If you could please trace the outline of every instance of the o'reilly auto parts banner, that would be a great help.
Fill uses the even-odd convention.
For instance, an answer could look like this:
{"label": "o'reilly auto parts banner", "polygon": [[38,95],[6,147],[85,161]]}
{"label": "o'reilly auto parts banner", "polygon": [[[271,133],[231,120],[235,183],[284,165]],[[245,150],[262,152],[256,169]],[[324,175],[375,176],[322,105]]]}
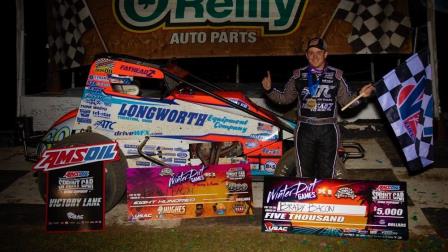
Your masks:
{"label": "o'reilly auto parts banner", "polygon": [[104,178],[104,171],[102,162],[95,162],[47,172],[47,191],[46,218],[47,231],[76,231],[99,230],[104,228],[104,199],[105,201],[104,193],[105,189]]}
{"label": "o'reilly auto parts banner", "polygon": [[[122,0],[98,1],[86,0],[89,9],[96,22],[98,30],[110,52],[131,55],[144,58],[159,59],[205,57],[266,56],[283,56],[303,54],[306,41],[313,37],[320,36],[329,22],[340,1],[336,0],[194,0],[156,0],[152,1]],[[354,51],[347,38],[353,33],[353,24],[341,18],[332,20],[325,37],[330,51],[334,54],[352,54]],[[85,62],[91,62],[94,56],[105,51],[96,30],[92,28],[82,35],[82,43],[86,50]],[[407,0],[397,0],[393,2],[394,9],[407,16]],[[407,53],[411,51],[410,39],[405,35],[405,43],[399,48],[400,52]]]}

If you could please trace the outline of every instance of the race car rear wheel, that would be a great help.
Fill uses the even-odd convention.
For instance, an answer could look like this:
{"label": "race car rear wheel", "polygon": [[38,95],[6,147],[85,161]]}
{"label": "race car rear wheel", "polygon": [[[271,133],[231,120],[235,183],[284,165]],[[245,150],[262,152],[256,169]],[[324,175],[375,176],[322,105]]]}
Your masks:
{"label": "race car rear wheel", "polygon": [[[127,165],[126,158],[123,153],[119,149],[120,161],[109,161],[104,163],[106,175],[105,202],[106,211],[110,210],[120,201],[124,194],[126,187],[126,173]],[[86,145],[101,144],[111,142],[110,138],[94,133],[80,133],[78,134],[72,135],[56,143],[52,148],[60,148],[73,146]],[[46,176],[44,172],[40,172],[38,178],[40,194],[45,201],[46,198]]]}

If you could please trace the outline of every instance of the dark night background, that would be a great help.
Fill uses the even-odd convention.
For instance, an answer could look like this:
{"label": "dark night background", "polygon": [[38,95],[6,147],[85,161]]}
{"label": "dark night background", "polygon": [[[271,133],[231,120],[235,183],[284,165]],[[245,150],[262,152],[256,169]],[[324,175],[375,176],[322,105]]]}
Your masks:
{"label": "dark night background", "polygon": [[[240,69],[240,82],[251,84],[259,88],[260,82],[267,70],[271,71],[273,79],[276,83],[284,83],[290,76],[292,70],[306,63],[305,57],[231,57],[223,58],[178,59],[177,64],[198,76],[216,83],[235,83],[235,66],[238,62]],[[46,24],[46,8],[43,1],[24,0],[25,36],[25,87],[26,95],[47,92],[47,69],[48,53],[45,46],[47,37]],[[1,104],[3,111],[3,118],[0,129],[0,135],[3,137],[15,132],[16,124],[16,70],[16,50],[12,50],[16,45],[16,27],[12,24],[16,17],[15,1],[4,1],[6,16],[3,16],[6,29],[3,40],[6,45],[4,52],[6,56],[3,60],[3,84]],[[375,79],[377,80],[397,65],[398,60],[402,61],[407,58],[409,54],[367,55],[345,55],[331,56],[331,51],[328,63],[344,70],[346,79],[353,82],[370,81],[370,61],[375,62]],[[447,65],[447,35],[443,25],[447,23],[448,10],[447,3],[442,0],[437,0],[436,24],[437,32],[437,43],[439,66],[439,95],[443,113],[448,114],[446,93],[448,88],[445,84],[448,80],[443,73],[448,70]],[[411,22],[413,27],[421,27],[417,41],[417,50],[424,48],[427,44],[425,0],[409,0]],[[83,86],[87,76],[88,66],[76,68],[76,86]],[[69,71],[60,72],[62,88],[70,88],[71,76]]]}

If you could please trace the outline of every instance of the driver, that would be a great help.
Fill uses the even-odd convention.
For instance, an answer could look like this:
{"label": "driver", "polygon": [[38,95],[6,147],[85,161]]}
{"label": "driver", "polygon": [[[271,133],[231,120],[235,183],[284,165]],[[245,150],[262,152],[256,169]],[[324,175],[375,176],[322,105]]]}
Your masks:
{"label": "driver", "polygon": [[[275,102],[281,104],[287,104],[297,100],[298,122],[295,134],[295,138],[297,161],[297,176],[301,177],[334,178],[336,174],[337,150],[340,145],[339,129],[337,125],[337,105],[345,106],[356,96],[351,93],[348,85],[343,77],[342,71],[338,69],[328,65],[326,59],[328,54],[326,44],[322,38],[314,38],[308,41],[306,52],[306,57],[309,65],[296,69],[282,91],[272,88],[272,83],[270,73],[262,80],[262,85],[265,90],[268,97]],[[375,90],[373,84],[366,84],[361,89],[359,93],[364,97],[370,96]],[[357,106],[361,103],[358,101],[351,105],[351,107]]]}
{"label": "driver", "polygon": [[135,96],[140,94],[140,90],[139,85],[137,80],[134,80],[133,76],[122,76],[114,74],[113,74],[109,76],[109,77],[112,88],[115,92],[118,92],[124,94],[131,95],[135,95]]}

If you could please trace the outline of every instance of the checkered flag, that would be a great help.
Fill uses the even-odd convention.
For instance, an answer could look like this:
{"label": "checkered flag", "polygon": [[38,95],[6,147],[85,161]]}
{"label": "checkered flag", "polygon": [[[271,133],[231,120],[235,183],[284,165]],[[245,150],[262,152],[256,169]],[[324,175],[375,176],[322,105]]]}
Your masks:
{"label": "checkered flag", "polygon": [[52,14],[55,20],[54,33],[49,35],[49,39],[48,39],[50,51],[56,64],[62,69],[78,67],[82,61],[85,51],[80,42],[81,37],[84,32],[93,27],[93,23],[88,9],[83,0],[56,0],[52,6]]}
{"label": "checkered flag", "polygon": [[337,11],[335,15],[335,18],[342,19],[348,22],[352,23],[355,18],[357,15],[359,4],[356,0],[341,0],[337,8]]}
{"label": "checkered flag", "polygon": [[389,0],[341,0],[337,8],[335,18],[339,18],[351,23],[353,27],[352,32],[348,39],[349,43],[357,54],[384,53],[397,51],[401,46],[407,37],[411,26],[409,17],[402,15],[395,11]]}
{"label": "checkered flag", "polygon": [[407,161],[408,167],[410,173],[415,173],[423,171],[429,165],[434,162],[433,129],[433,99],[431,85],[431,68],[428,62],[428,52],[424,51],[413,55],[404,63],[384,76],[376,85],[376,92],[378,100],[399,141]]}

